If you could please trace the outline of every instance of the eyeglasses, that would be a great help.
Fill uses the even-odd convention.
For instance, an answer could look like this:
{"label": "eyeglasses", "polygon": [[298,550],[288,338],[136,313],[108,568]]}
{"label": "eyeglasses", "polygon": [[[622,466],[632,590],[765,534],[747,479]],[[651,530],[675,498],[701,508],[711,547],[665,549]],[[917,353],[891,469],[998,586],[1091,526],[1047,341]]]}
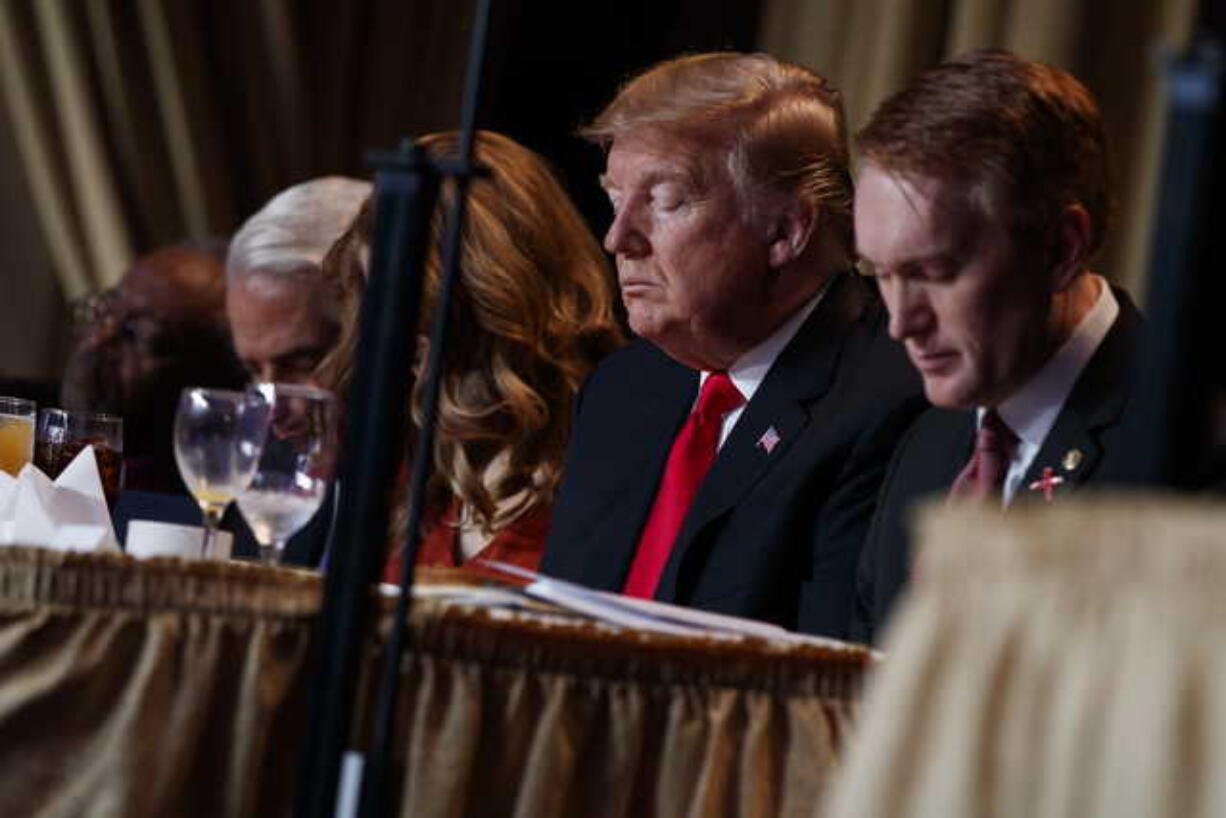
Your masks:
{"label": "eyeglasses", "polygon": [[70,306],[74,328],[78,334],[101,321],[106,320],[115,320],[119,318],[123,310],[122,298],[116,288],[108,288],[77,299],[71,302]]}

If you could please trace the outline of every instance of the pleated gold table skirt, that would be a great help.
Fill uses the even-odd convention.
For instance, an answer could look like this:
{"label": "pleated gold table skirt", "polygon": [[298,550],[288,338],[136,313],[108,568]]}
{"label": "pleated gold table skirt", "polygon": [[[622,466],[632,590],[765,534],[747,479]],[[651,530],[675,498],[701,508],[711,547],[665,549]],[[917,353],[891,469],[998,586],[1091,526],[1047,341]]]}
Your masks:
{"label": "pleated gold table skirt", "polygon": [[[834,768],[856,710],[862,676],[871,659],[868,652],[636,634],[558,617],[500,613],[439,601],[417,601],[411,621],[412,660],[406,660],[397,719],[399,815],[469,817],[809,816]],[[309,664],[322,588],[315,574],[232,563],[186,562],[0,548],[0,817],[288,816],[305,725]],[[360,685],[358,732],[367,730],[381,638],[369,638]],[[426,574],[425,581],[455,581],[455,574]],[[390,607],[384,603],[379,632],[386,633]]]}
{"label": "pleated gold table skirt", "polygon": [[1091,499],[1000,513],[933,506],[923,518],[917,574],[884,642],[885,658],[870,684],[855,738],[824,814],[832,818],[1200,818],[1226,815],[1226,504],[1153,497]]}

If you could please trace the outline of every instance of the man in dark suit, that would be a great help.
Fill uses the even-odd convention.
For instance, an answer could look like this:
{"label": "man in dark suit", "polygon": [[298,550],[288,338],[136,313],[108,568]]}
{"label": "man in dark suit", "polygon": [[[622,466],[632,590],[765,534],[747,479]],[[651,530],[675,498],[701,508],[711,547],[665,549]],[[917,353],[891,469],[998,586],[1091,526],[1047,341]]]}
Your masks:
{"label": "man in dark suit", "polygon": [[1123,476],[1121,428],[1127,410],[1139,315],[1128,298],[1089,270],[1108,226],[1110,195],[1105,143],[1099,113],[1090,93],[1069,73],[1004,52],[983,50],[939,66],[881,105],[857,140],[864,158],[854,213],[862,262],[873,272],[890,313],[890,334],[904,345],[934,406],[911,429],[892,461],[859,570],[858,638],[874,638],[911,573],[912,556],[906,530],[907,517],[917,498],[935,495],[993,503],[1003,508],[1017,502],[1055,502],[1081,484],[1110,482]]}
{"label": "man in dark suit", "polygon": [[870,285],[850,271],[852,259],[851,186],[841,105],[836,92],[812,72],[763,55],[709,54],[668,61],[631,80],[585,134],[608,150],[604,183],[615,213],[604,244],[616,256],[620,286],[631,327],[641,338],[606,361],[589,379],[580,396],[563,480],[542,571],[598,588],[779,623],[817,633],[845,637],[850,626],[856,561],[882,473],[898,437],[923,405],[918,381],[883,330],[884,313]]}

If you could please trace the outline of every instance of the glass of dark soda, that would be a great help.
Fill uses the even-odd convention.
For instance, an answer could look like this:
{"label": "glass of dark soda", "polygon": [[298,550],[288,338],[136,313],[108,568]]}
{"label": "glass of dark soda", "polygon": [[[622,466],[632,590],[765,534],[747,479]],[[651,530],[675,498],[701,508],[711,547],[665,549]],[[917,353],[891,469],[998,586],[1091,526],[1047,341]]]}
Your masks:
{"label": "glass of dark soda", "polygon": [[50,479],[55,479],[87,444],[93,446],[105,495],[109,506],[113,509],[122,483],[123,459],[123,440],[122,419],[116,415],[50,408],[39,411],[35,447],[35,463]]}

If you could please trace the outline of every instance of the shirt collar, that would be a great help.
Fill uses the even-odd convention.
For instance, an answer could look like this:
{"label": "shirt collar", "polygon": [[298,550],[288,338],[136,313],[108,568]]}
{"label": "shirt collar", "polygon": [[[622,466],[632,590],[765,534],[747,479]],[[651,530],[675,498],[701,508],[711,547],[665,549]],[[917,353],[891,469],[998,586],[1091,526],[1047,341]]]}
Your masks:
{"label": "shirt collar", "polygon": [[[1107,282],[1100,276],[1091,274],[1099,287],[1099,295],[1093,307],[1082,319],[1064,344],[1024,386],[996,407],[1002,418],[1024,443],[1037,449],[1049,433],[1081,373],[1103,341],[1119,313],[1119,305]],[[986,408],[980,407],[977,414],[977,421],[981,421]]]}
{"label": "shirt collar", "polygon": [[[781,352],[793,338],[824,296],[829,287],[828,281],[819,291],[763,341],[740,356],[728,369],[728,375],[747,403],[751,400]],[[701,373],[699,385],[700,389],[710,372],[705,370]]]}

